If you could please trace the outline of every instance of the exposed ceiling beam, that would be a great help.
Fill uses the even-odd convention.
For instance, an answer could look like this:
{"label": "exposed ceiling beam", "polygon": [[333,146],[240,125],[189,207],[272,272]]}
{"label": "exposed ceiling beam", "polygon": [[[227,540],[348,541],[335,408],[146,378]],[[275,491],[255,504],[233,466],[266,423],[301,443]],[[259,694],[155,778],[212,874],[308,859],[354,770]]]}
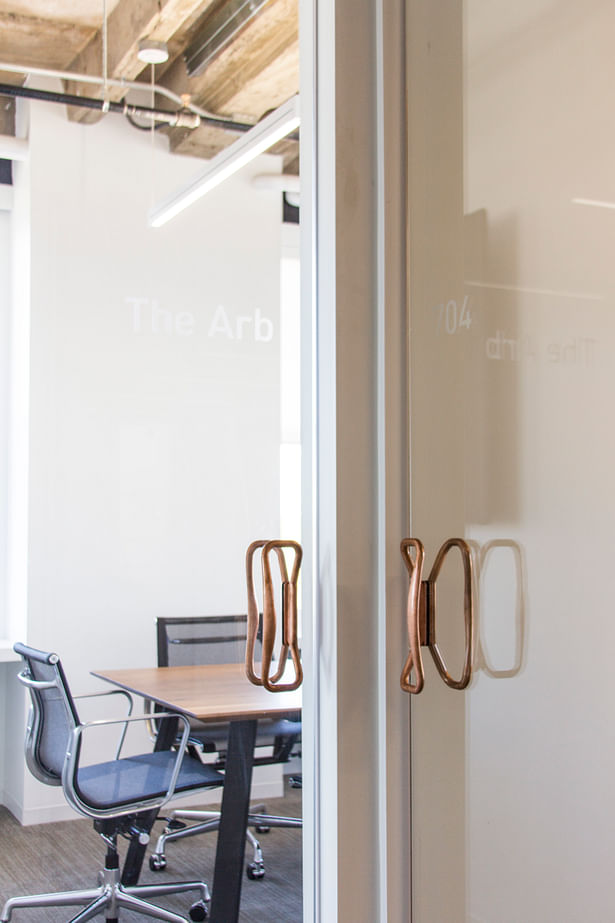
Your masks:
{"label": "exposed ceiling beam", "polygon": [[[233,43],[222,51],[199,77],[188,78],[183,58],[178,58],[164,75],[161,82],[178,94],[190,93],[193,99],[205,108],[218,114],[237,115],[231,104],[244,84],[260,77],[270,69],[274,83],[275,61],[292,48],[296,57],[296,72],[293,84],[286,87],[280,103],[298,91],[298,0],[275,0],[265,7],[260,15],[252,20]],[[242,116],[256,121],[263,115],[262,101],[254,108],[241,112]],[[268,99],[269,86],[263,86],[260,99]],[[277,102],[268,103],[267,108],[276,108]]]}
{"label": "exposed ceiling beam", "polygon": [[182,129],[162,129],[169,137],[169,148],[171,152],[177,152],[185,155],[210,159],[222,149],[235,141],[239,136],[236,132],[222,131],[202,124],[200,127],[194,130]]}
{"label": "exposed ceiling beam", "polygon": [[[299,90],[298,4],[297,0],[275,0],[264,8],[260,15],[248,24],[231,46],[223,50],[209,65],[203,74],[189,79],[183,58],[177,58],[160,81],[179,95],[190,92],[192,99],[208,110],[229,116],[241,116],[241,120],[257,122],[267,110],[275,108]],[[196,132],[170,131],[170,147],[173,152],[210,158],[229,143],[228,133],[205,132],[200,128]],[[284,165],[296,158],[297,143],[287,141],[279,152],[284,154]]]}
{"label": "exposed ceiling beam", "polygon": [[[89,42],[95,30],[90,26],[55,20],[50,20],[10,13],[0,12],[0,59],[8,63],[55,69],[65,69],[75,55],[75,49],[81,49]],[[23,77],[12,74],[3,74],[1,82],[19,84],[23,83]]]}
{"label": "exposed ceiling beam", "polygon": [[0,135],[15,136],[15,100],[7,97],[0,96]]}
{"label": "exposed ceiling beam", "polygon": [[[177,100],[186,93],[202,109],[246,123],[256,123],[266,112],[276,108],[299,90],[298,0],[267,0],[255,8],[253,17],[236,29],[231,42],[213,48],[202,74],[189,78],[186,69],[183,50],[207,41],[248,0],[120,0],[115,4],[107,0],[109,11],[107,22],[107,71],[109,78],[149,83],[149,66],[138,60],[138,42],[145,37],[169,44],[170,62],[156,67],[155,82],[170,89]],[[101,22],[69,23],[70,0],[28,0],[32,15],[0,13],[0,60],[49,70],[70,71],[101,78],[103,71]],[[197,131],[175,129],[170,132],[170,148],[175,152],[210,158],[238,137],[229,130],[201,126]],[[103,98],[103,88],[67,81],[64,89],[72,95]],[[297,142],[286,141],[278,151],[284,158],[285,169],[293,169],[291,162],[296,158]],[[101,113],[80,107],[69,110],[69,117],[84,122],[97,121]],[[108,100],[115,103],[127,94],[126,86],[107,86]],[[22,75],[0,75],[0,83],[22,83]],[[46,19],[52,5],[58,16],[63,9],[64,19]],[[166,106],[162,96],[156,104]]]}
{"label": "exposed ceiling beam", "polygon": [[295,157],[291,159],[285,160],[283,172],[288,174],[300,176],[300,158],[298,150]]}
{"label": "exposed ceiling beam", "polygon": [[[210,159],[234,141],[239,137],[237,133],[217,129],[206,126],[202,126],[192,131],[184,129],[163,129],[169,136],[169,147],[171,152],[184,155]],[[283,157],[283,171],[289,173],[298,173],[298,156],[299,146],[298,141],[285,139],[271,148],[269,152]]]}
{"label": "exposed ceiling beam", "polygon": [[291,95],[299,91],[299,45],[298,38],[294,43],[285,47],[280,54],[267,64],[263,60],[264,68],[257,74],[244,74],[244,81],[237,89],[234,96],[230,97],[226,105],[232,112],[253,113],[262,113],[263,101],[263,87],[266,91],[268,108],[276,108],[280,105]]}
{"label": "exposed ceiling beam", "polygon": [[[147,67],[137,56],[139,39],[147,37],[159,41],[169,42],[176,34],[190,25],[195,17],[211,4],[214,0],[120,0],[109,16],[107,26],[107,70],[110,77],[123,78],[134,81]],[[102,28],[97,30],[81,53],[71,63],[69,69],[81,73],[102,75],[102,57],[103,42]],[[78,121],[94,121],[101,116],[81,109],[72,109],[68,116]],[[118,88],[109,88],[109,98],[115,102],[125,96],[125,90]],[[84,87],[74,83],[67,83],[66,89],[68,93],[85,94]]]}

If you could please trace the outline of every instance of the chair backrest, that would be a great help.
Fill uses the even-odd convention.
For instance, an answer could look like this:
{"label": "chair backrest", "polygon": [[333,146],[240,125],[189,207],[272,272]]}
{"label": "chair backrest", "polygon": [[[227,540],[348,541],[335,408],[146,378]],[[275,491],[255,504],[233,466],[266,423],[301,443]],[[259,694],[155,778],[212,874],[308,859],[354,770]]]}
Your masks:
{"label": "chair backrest", "polygon": [[161,617],[157,619],[157,650],[159,666],[174,666],[223,663],[239,663],[244,662],[247,631],[247,614],[186,617]]}
{"label": "chair backrest", "polygon": [[28,688],[32,705],[26,738],[26,762],[33,775],[42,782],[52,785],[61,785],[62,771],[72,730],[79,724],[79,717],[59,658],[56,654],[45,652],[17,643],[13,648],[22,658],[25,664],[24,670],[19,675],[20,681]]}

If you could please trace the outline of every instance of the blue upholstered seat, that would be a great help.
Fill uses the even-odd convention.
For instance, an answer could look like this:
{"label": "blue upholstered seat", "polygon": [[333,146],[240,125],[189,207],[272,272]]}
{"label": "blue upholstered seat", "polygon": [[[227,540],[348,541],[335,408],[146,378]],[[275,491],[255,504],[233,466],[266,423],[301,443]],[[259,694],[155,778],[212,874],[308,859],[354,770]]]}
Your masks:
{"label": "blue upholstered seat", "polygon": [[[78,769],[76,784],[80,799],[95,808],[121,807],[146,798],[162,799],[169,787],[177,753],[170,751],[158,751],[96,764]],[[175,789],[177,795],[205,785],[222,785],[223,777],[221,773],[185,753]]]}

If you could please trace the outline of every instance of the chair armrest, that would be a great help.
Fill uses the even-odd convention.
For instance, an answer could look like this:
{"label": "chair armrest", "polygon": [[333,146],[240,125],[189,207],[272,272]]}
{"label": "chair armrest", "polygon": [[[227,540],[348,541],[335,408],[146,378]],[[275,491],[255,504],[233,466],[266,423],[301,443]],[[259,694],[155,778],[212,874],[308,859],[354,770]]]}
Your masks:
{"label": "chair armrest", "polygon": [[156,713],[157,719],[175,719],[181,721],[184,726],[180,745],[177,750],[170,781],[166,792],[162,798],[151,798],[117,808],[98,809],[84,803],[79,796],[76,785],[76,778],[79,768],[80,741],[85,731],[92,728],[149,721],[147,715],[130,716],[119,719],[103,719],[89,722],[76,726],[72,732],[62,772],[62,784],[66,798],[76,811],[90,817],[111,817],[162,806],[172,798],[175,790],[190,731],[189,720],[182,714],[171,712]]}
{"label": "chair armrest", "polygon": [[[147,720],[147,725],[150,738],[154,743],[157,739],[156,720],[159,714],[151,709],[155,704],[154,700],[148,699],[144,699],[144,713]],[[189,736],[187,744],[193,747],[203,750],[203,745],[201,740],[197,737],[193,736]],[[173,745],[173,747],[180,745],[176,741]]]}
{"label": "chair armrest", "polygon": [[[126,698],[128,703],[127,716],[131,716],[134,705],[133,696],[127,691],[120,688],[73,696],[73,700],[78,700],[98,698],[116,695],[120,695]],[[119,759],[124,742],[127,730],[127,726],[124,721],[124,726],[117,746],[115,759]]]}
{"label": "chair armrest", "polygon": [[133,706],[133,697],[127,690],[116,688],[118,689],[114,689],[101,691],[73,696],[73,699],[83,699],[92,698],[115,695],[122,695],[129,701],[129,709],[128,714],[131,714]]}

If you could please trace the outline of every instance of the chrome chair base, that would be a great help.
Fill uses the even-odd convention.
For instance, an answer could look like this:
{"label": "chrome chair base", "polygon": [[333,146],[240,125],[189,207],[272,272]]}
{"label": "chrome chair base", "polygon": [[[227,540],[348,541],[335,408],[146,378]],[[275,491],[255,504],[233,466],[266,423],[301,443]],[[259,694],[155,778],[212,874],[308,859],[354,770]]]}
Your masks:
{"label": "chrome chair base", "polygon": [[[166,844],[181,839],[218,829],[221,813],[213,811],[177,809],[167,817],[167,825],[157,841],[155,848],[150,857],[149,863],[151,871],[163,871],[166,867]],[[269,828],[302,828],[302,819],[270,815],[262,812],[266,810],[265,805],[258,805],[248,814],[248,827],[254,827],[257,832],[268,832]],[[251,880],[258,880],[265,876],[265,867],[260,843],[248,828],[245,836],[253,850],[253,859],[246,868],[247,877]],[[177,821],[197,821],[191,826],[178,826]]]}
{"label": "chrome chair base", "polygon": [[120,908],[170,923],[186,923],[186,918],[148,902],[145,898],[149,898],[188,891],[200,891],[200,900],[189,910],[190,920],[206,920],[208,913],[208,906],[210,899],[209,890],[204,882],[193,881],[125,887],[120,883],[120,871],[116,868],[106,868],[98,874],[100,883],[98,888],[15,897],[10,899],[5,903],[0,919],[0,923],[9,923],[12,913],[15,909],[44,907],[85,906],[69,923],[83,923],[104,912],[106,921],[119,920]]}
{"label": "chrome chair base", "polygon": [[[212,811],[180,810],[173,812],[167,819],[167,825],[157,841],[155,848],[150,857],[149,862],[150,869],[157,872],[165,870],[167,864],[165,851],[167,842],[171,842],[188,837],[219,829],[220,813]],[[247,877],[251,880],[255,880],[263,878],[265,874],[265,869],[262,851],[259,842],[248,828],[245,836],[253,851],[253,860],[248,863],[246,870]],[[179,819],[199,821],[191,826],[184,826]]]}

